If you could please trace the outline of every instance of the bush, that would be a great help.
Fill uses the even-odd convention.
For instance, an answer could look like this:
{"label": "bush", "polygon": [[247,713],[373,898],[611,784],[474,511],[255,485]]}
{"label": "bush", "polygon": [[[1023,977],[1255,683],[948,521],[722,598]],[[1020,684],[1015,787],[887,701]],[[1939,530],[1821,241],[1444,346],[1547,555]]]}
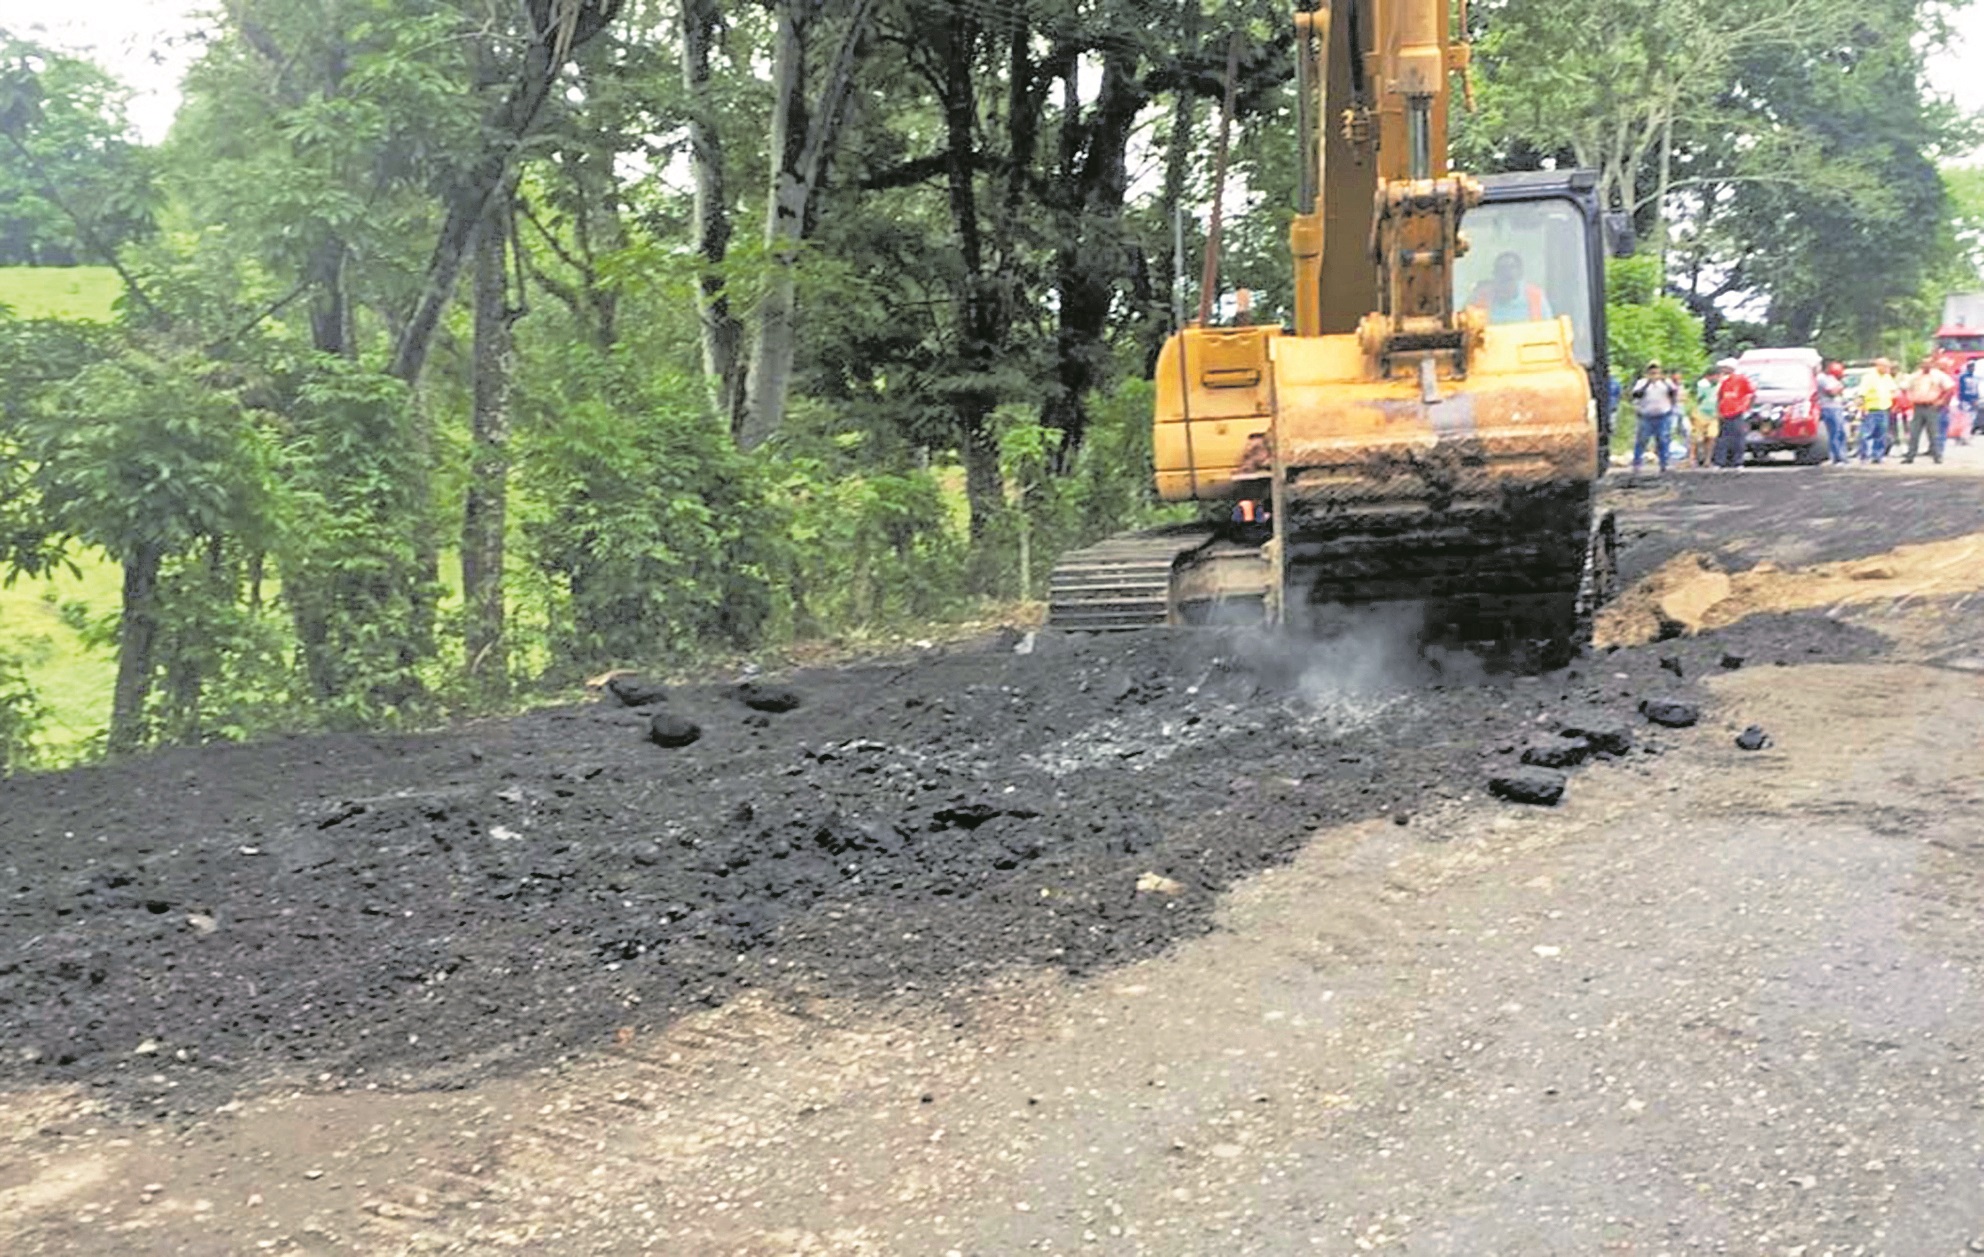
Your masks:
{"label": "bush", "polygon": [[789,596],[794,630],[808,634],[827,634],[939,616],[954,608],[963,595],[967,545],[951,518],[942,485],[931,472],[918,470],[834,474],[826,465],[811,459],[785,462],[780,496],[788,503],[782,527],[790,552]]}
{"label": "bush", "polygon": [[311,359],[295,378],[281,453],[282,519],[277,557],[313,702],[326,724],[360,726],[388,723],[415,710],[425,691],[419,668],[435,653],[432,618],[440,593],[421,551],[431,548],[429,469],[408,392],[397,380],[358,364],[327,355]]}
{"label": "bush", "polygon": [[1613,371],[1629,381],[1650,361],[1659,360],[1670,373],[1679,373],[1684,380],[1692,380],[1707,367],[1702,323],[1679,299],[1661,294],[1659,260],[1651,255],[1612,260],[1607,269],[1608,354]]}
{"label": "bush", "polygon": [[45,718],[45,712],[37,695],[26,679],[20,660],[12,655],[0,654],[0,777],[31,766],[35,760],[35,739]]}
{"label": "bush", "polygon": [[[238,553],[239,545],[214,543],[203,552],[166,562],[159,584],[158,682],[150,694],[147,725],[159,740],[174,743],[235,741],[308,724],[300,713],[325,711],[319,704],[300,702],[294,664],[296,642],[291,625],[253,594],[254,557]],[[347,709],[333,705],[327,724],[349,724]]]}
{"label": "bush", "polygon": [[524,547],[545,578],[538,593],[545,599],[554,673],[563,676],[604,665],[681,658],[714,639],[745,645],[763,637],[777,610],[771,573],[785,565],[777,528],[767,528],[758,468],[735,451],[727,435],[709,416],[697,384],[677,377],[638,378],[612,361],[576,364],[560,379],[540,382],[514,444]]}
{"label": "bush", "polygon": [[1195,503],[1165,503],[1156,496],[1151,421],[1155,404],[1155,385],[1145,379],[1129,379],[1090,400],[1090,423],[1083,442],[1064,461],[1063,471],[1046,485],[1037,513],[1040,560],[1033,564],[1038,587],[1060,553],[1093,543],[1114,533],[1195,519],[1201,511]]}

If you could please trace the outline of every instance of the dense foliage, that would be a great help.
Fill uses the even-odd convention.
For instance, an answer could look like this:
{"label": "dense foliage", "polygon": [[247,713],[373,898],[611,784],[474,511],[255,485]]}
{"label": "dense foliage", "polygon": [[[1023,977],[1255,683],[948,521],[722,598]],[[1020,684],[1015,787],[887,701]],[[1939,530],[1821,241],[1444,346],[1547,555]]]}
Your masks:
{"label": "dense foliage", "polygon": [[0,265],[64,266],[107,261],[114,250],[151,233],[153,210],[148,176],[152,155],[127,137],[123,113],[126,91],[102,70],[84,60],[0,33]]}
{"label": "dense foliage", "polygon": [[1692,381],[1707,367],[1702,323],[1679,298],[1661,291],[1659,260],[1648,255],[1615,261],[1607,273],[1607,308],[1608,358],[1622,376],[1636,375],[1648,362],[1659,361],[1669,372]]}
{"label": "dense foliage", "polygon": [[[720,7],[714,0],[531,0],[505,7],[455,0],[238,0],[212,16],[171,137],[155,150],[130,141],[117,86],[81,60],[9,40],[0,55],[0,261],[110,263],[127,281],[123,319],[112,329],[0,321],[0,573],[36,576],[94,549],[120,564],[122,607],[89,629],[119,656],[110,749],[302,724],[366,726],[425,719],[601,669],[918,622],[991,598],[1038,597],[1060,548],[1151,519],[1148,364],[1195,292],[1228,57],[1237,66],[1225,275],[1274,316],[1288,306],[1285,230],[1295,182],[1289,12],[1278,0],[990,4],[975,0],[828,0]],[[1953,218],[1935,162],[1963,133],[1922,89],[1912,41],[1941,11],[1921,0],[1884,0],[1849,10],[1822,0],[1613,0],[1579,9],[1544,0],[1476,3],[1478,112],[1457,122],[1461,164],[1483,171],[1580,162],[1598,169],[1608,201],[1636,216],[1645,251],[1612,274],[1612,353],[1620,366],[1654,356],[1689,369],[1739,336],[1796,339],[1854,352],[1919,324],[1942,288],[1971,285],[1984,214]],[[36,711],[11,665],[0,664],[0,763],[19,763]]]}

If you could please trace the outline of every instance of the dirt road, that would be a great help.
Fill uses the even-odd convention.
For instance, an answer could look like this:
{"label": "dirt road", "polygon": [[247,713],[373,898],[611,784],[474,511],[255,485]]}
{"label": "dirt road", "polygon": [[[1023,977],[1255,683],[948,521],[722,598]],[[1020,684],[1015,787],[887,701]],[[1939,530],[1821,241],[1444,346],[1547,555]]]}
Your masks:
{"label": "dirt road", "polygon": [[[0,1240],[8,1252],[1333,1253],[1959,1253],[1984,1250],[1984,990],[1984,631],[1959,544],[1984,528],[1984,478],[1802,470],[1687,477],[1618,493],[1633,578],[1699,554],[1764,610],[1693,637],[1623,647],[1541,681],[1432,676],[1364,646],[1293,660],[1145,641],[1014,657],[1010,645],[802,679],[807,726],[722,725],[727,688],[671,698],[713,727],[688,778],[606,708],[394,744],[310,743],[4,787],[6,1091],[0,1094]],[[1497,803],[1480,786],[1548,723],[1625,723],[1636,747],[1578,770],[1556,809]],[[829,812],[863,870],[771,878],[785,906],[736,933],[729,858],[784,834],[786,812],[804,813],[806,852]],[[45,894],[57,829],[87,815],[117,855],[59,872],[66,899]],[[1702,702],[1700,725],[1667,732],[1632,714],[1655,692]],[[392,979],[396,941],[460,958],[441,981]],[[1806,567],[1880,557],[1806,606]],[[72,1024],[100,1042],[58,1064]],[[1735,733],[1756,724],[1772,745],[1742,752]],[[669,823],[704,845],[662,846]],[[684,929],[653,927],[679,898]],[[54,935],[62,961],[31,968]]]}

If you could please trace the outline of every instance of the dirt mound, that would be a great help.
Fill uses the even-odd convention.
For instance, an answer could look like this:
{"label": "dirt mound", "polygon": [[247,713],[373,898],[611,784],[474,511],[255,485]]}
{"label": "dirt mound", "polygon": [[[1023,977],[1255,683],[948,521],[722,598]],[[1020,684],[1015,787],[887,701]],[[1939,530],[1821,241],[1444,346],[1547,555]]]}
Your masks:
{"label": "dirt mound", "polygon": [[1730,573],[1709,556],[1693,551],[1674,556],[1601,611],[1595,624],[1594,643],[1601,647],[1637,645],[1725,627],[1754,615],[1961,596],[1984,590],[1984,532],[1898,548],[1876,556],[1786,569],[1765,562],[1745,571]]}
{"label": "dirt mound", "polygon": [[[867,993],[936,992],[1028,964],[1082,971],[1139,957],[1209,926],[1215,894],[1237,877],[1290,856],[1319,825],[1425,809],[1472,792],[1552,721],[1590,730],[1615,725],[1662,679],[1653,652],[1622,651],[1543,678],[1478,678],[1418,655],[1394,632],[1299,645],[1215,632],[1152,632],[1091,639],[1041,633],[1026,656],[1000,640],[893,663],[807,671],[784,679],[806,702],[770,718],[743,706],[731,684],[675,687],[664,710],[703,731],[693,744],[665,750],[647,741],[656,714],[602,701],[420,737],[316,737],[187,751],[7,782],[0,845],[9,892],[0,915],[0,1081],[88,1081],[119,1102],[164,1115],[272,1076],[320,1086],[446,1084],[492,1066],[534,1066],[754,987],[807,1004]],[[1761,661],[1765,643],[1731,639]]]}

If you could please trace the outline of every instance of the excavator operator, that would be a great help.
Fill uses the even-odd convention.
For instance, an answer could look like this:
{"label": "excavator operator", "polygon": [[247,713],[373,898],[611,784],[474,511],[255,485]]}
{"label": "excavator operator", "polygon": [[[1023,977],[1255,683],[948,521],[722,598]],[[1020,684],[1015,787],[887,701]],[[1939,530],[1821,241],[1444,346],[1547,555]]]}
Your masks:
{"label": "excavator operator", "polygon": [[1539,286],[1524,281],[1524,264],[1521,255],[1512,249],[1496,256],[1491,279],[1478,284],[1467,304],[1486,311],[1491,324],[1541,321],[1554,317],[1546,295]]}

